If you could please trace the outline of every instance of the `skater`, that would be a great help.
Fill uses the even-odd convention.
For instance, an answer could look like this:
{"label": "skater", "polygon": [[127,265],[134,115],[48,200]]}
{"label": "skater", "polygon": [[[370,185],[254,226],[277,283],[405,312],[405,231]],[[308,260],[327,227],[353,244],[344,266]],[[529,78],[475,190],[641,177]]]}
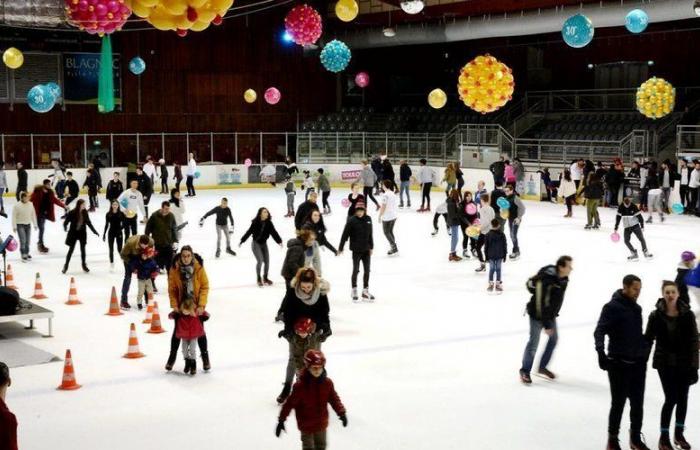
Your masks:
{"label": "skater", "polygon": [[496,161],[489,166],[489,171],[493,174],[494,185],[502,185],[505,181],[505,156],[500,156],[498,161]]}
{"label": "skater", "polygon": [[[382,163],[381,176],[381,182],[385,181],[391,181],[391,189],[396,193],[398,193],[398,189],[395,182],[395,173],[389,159],[385,155]],[[380,190],[381,188],[381,183],[380,184]]]}
{"label": "skater", "polygon": [[153,295],[153,289],[154,281],[159,272],[158,265],[154,259],[156,252],[151,246],[142,251],[140,255],[132,257],[129,266],[130,271],[137,276],[138,290],[136,299],[138,310],[143,310],[143,299],[148,300],[148,297]]}
{"label": "skater", "polygon": [[361,185],[357,182],[353,182],[351,185],[351,192],[348,196],[349,205],[347,214],[348,220],[355,215],[356,206],[358,202],[366,203],[366,200],[363,194],[360,193]]}
{"label": "skater", "polygon": [[295,223],[295,228],[297,231],[301,229],[306,220],[310,215],[313,211],[320,211],[317,202],[318,196],[316,192],[311,192],[307,200],[300,204],[297,210],[294,221]]}
{"label": "skater", "polygon": [[560,183],[558,191],[559,195],[563,198],[566,205],[567,211],[564,217],[567,218],[571,218],[573,212],[572,207],[575,202],[577,191],[577,187],[572,179],[571,174],[569,170],[565,170],[561,176]]}
{"label": "skater", "polygon": [[155,258],[159,268],[169,272],[174,252],[178,245],[177,229],[174,215],[170,211],[170,203],[167,201],[162,201],[160,209],[150,216],[146,225],[144,234],[149,235],[153,238],[155,246],[156,256]]}
{"label": "skater", "polygon": [[236,252],[231,249],[228,225],[229,219],[231,224],[231,230],[234,230],[234,220],[230,209],[228,206],[228,202],[227,198],[222,198],[219,206],[216,207],[207,212],[199,221],[199,226],[202,227],[206,218],[212,215],[216,215],[216,221],[215,219],[217,238],[217,248],[215,256],[216,258],[220,258],[221,235],[223,234],[226,240],[226,251],[229,255],[236,256]]}
{"label": "skater", "polygon": [[[282,240],[273,223],[268,208],[260,207],[249,228],[241,238],[239,245],[240,248],[248,238],[252,236],[252,251],[256,260],[256,269],[257,283],[259,287],[266,285],[270,286],[274,283],[268,279],[269,271],[269,251],[267,245],[267,239],[271,236],[275,242],[283,248]],[[261,277],[261,268],[264,270]]]}
{"label": "skater", "polygon": [[523,193],[525,188],[525,170],[524,166],[521,161],[517,156],[513,161],[513,170],[515,178],[515,184],[514,188],[515,192],[519,195]]}
{"label": "skater", "polygon": [[586,230],[591,229],[599,229],[601,224],[598,208],[601,204],[604,193],[604,189],[603,185],[594,172],[589,174],[587,183],[584,189],[584,197],[586,198],[587,218],[587,223],[585,227]]}
{"label": "skater", "polygon": [[108,182],[106,190],[106,199],[111,203],[116,200],[117,200],[124,190],[123,185],[121,181],[119,172],[113,172],[113,179]]}
{"label": "skater", "polygon": [[621,162],[617,161],[616,163],[611,165],[605,177],[605,182],[607,186],[609,195],[608,204],[611,207],[617,207],[619,203],[619,195],[620,189],[624,181],[624,170]]}
{"label": "skater", "polygon": [[146,156],[146,161],[143,165],[143,170],[144,174],[148,177],[150,181],[152,186],[155,184],[156,168],[153,162],[153,158],[150,155]]}
{"label": "skater", "polygon": [[17,202],[21,202],[20,193],[23,192],[28,192],[28,174],[22,162],[16,162],[17,170],[17,177],[16,198]]}
{"label": "skater", "polygon": [[26,261],[31,259],[30,250],[32,224],[37,230],[37,217],[34,207],[29,201],[29,195],[25,192],[20,192],[20,202],[13,207],[12,216],[12,224],[13,232],[18,235],[20,244],[21,261]]}
{"label": "skater", "polygon": [[328,249],[337,257],[337,251],[328,240],[325,235],[327,229],[324,223],[320,212],[314,209],[306,220],[302,228],[308,228],[313,230],[316,234],[316,240],[320,246],[326,247]]}
{"label": "skater", "polygon": [[305,201],[307,201],[311,193],[316,193],[314,181],[309,171],[305,169],[304,173],[305,177],[302,183],[302,187],[304,188],[305,192]]}
{"label": "skater", "polygon": [[169,194],[168,183],[168,178],[169,174],[165,160],[161,158],[159,161],[160,171],[161,186],[161,190],[160,194]]}
{"label": "skater", "polygon": [[371,259],[374,244],[373,239],[373,230],[371,217],[366,214],[364,202],[358,201],[356,206],[355,215],[347,221],[341,239],[338,250],[338,255],[341,255],[346,241],[350,238],[350,248],[352,252],[353,268],[351,279],[352,290],[351,291],[351,297],[354,302],[358,302],[359,300],[357,289],[357,276],[359,272],[359,266],[361,261],[363,266],[363,283],[362,300],[373,302],[375,298],[369,291],[369,283]]}
{"label": "skater", "polygon": [[466,190],[463,194],[463,199],[459,206],[460,227],[462,234],[462,257],[468,259],[470,258],[468,247],[471,246],[471,252],[473,256],[476,256],[476,249],[477,239],[467,235],[467,228],[477,224],[478,216],[478,209],[476,204],[472,199],[472,193]]}
{"label": "skater", "polygon": [[283,264],[281,274],[285,281],[286,287],[289,288],[292,280],[300,268],[307,267],[313,267],[320,277],[322,272],[319,246],[316,240],[316,233],[310,228],[303,228],[297,232],[297,237],[289,240],[287,243],[287,250]]}
{"label": "skater", "polygon": [[451,237],[450,250],[448,261],[453,262],[458,262],[463,259],[457,255],[456,251],[459,239],[460,229],[460,216],[459,209],[460,197],[458,189],[452,189],[446,201],[447,213],[446,222],[449,229],[449,233]]}
{"label": "skater", "polygon": [[384,180],[382,183],[382,195],[380,199],[381,203],[378,220],[382,222],[383,231],[386,238],[390,245],[390,249],[387,254],[391,256],[399,252],[398,250],[394,233],[394,228],[398,215],[398,204],[396,195],[393,189],[393,181],[389,180]]}
{"label": "skater", "polygon": [[114,267],[114,245],[116,241],[117,251],[121,253],[124,235],[123,234],[124,223],[126,219],[124,213],[120,210],[118,202],[116,200],[111,203],[109,211],[105,214],[105,225],[102,237],[103,242],[107,240],[109,249],[110,269],[111,271]]}
{"label": "skater", "polygon": [[648,194],[649,216],[646,223],[653,223],[653,213],[658,212],[660,221],[664,223],[664,211],[665,207],[663,198],[664,194],[663,190],[660,186],[660,182],[655,167],[651,167],[649,171],[645,184],[645,189],[647,190]]}
{"label": "skater", "polygon": [[694,160],[694,168],[691,173],[689,183],[688,185],[689,189],[690,204],[688,209],[689,209],[691,213],[695,213],[697,216],[700,211],[700,160]]}
{"label": "skater", "polygon": [[380,207],[378,203],[375,197],[374,198],[373,190],[378,178],[376,174],[369,165],[368,161],[366,159],[361,162],[362,166],[362,170],[359,177],[356,181],[363,185],[363,194],[365,201],[370,200],[374,203],[378,211]]}
{"label": "skater", "polygon": [[287,214],[283,217],[294,217],[294,200],[296,195],[296,191],[294,183],[288,174],[285,178],[285,191],[287,202]]}
{"label": "skater", "polygon": [[661,414],[659,450],[674,450],[670,438],[670,429],[671,417],[675,407],[676,412],[673,443],[677,448],[690,450],[691,446],[684,437],[685,421],[687,412],[689,388],[698,382],[698,329],[695,317],[686,303],[680,301],[678,289],[674,282],[664,281],[662,285],[662,298],[658,300],[655,310],[649,316],[645,336],[650,345],[656,341],[656,346],[653,356],[653,366],[658,372],[665,398]]}
{"label": "skater", "polygon": [[77,182],[73,178],[72,172],[68,171],[66,174],[66,180],[64,186],[64,190],[68,190],[68,194],[65,203],[67,207],[73,200],[77,199],[80,193],[80,188]]}
{"label": "skater", "polygon": [[502,228],[505,226],[506,220],[501,213],[501,208],[498,203],[499,199],[506,196],[505,192],[502,184],[497,184],[491,192],[490,194],[491,204],[495,214],[495,219],[498,220]]}
{"label": "skater", "polygon": [[375,176],[375,181],[373,186],[374,190],[374,195],[380,195],[380,189],[381,181],[383,181],[383,164],[382,160],[386,157],[383,155],[375,155],[371,161],[371,168]]}
{"label": "skater", "polygon": [[174,162],[174,168],[173,166],[174,173],[175,187],[176,190],[180,191],[180,186],[183,179],[183,177],[181,165],[176,162]]}
{"label": "skater", "polygon": [[39,253],[48,253],[49,249],[44,244],[44,239],[45,224],[47,220],[54,222],[55,218],[54,205],[61,207],[66,211],[68,210],[67,206],[62,203],[56,196],[54,192],[51,188],[51,181],[45,178],[42,185],[35,186],[32,194],[30,200],[34,207],[37,219],[38,233],[38,242],[37,244]]}
{"label": "skater", "polygon": [[90,205],[88,212],[95,212],[96,208],[98,208],[98,198],[97,198],[99,187],[98,180],[96,175],[93,169],[87,169],[87,174],[83,186],[88,188],[89,205]]}
{"label": "skater", "polygon": [[[641,280],[636,275],[626,275],[623,280],[623,288],[614,293],[610,302],[603,307],[594,335],[595,341],[595,348],[598,354],[599,367],[608,373],[611,394],[612,398],[608,426],[608,450],[620,450],[618,435],[625,403],[629,398],[630,406],[630,446],[632,450],[650,450],[642,441],[641,435],[647,360],[649,355],[650,345],[644,337],[642,329],[642,308],[637,303],[642,286]],[[608,350],[606,355],[605,346],[605,336],[608,336]]]}
{"label": "skater", "polygon": [[439,229],[438,225],[439,219],[442,215],[446,226],[447,235],[451,235],[451,230],[449,222],[448,217],[447,201],[446,201],[439,204],[436,208],[435,213],[433,217],[433,231],[430,236],[437,236]]}
{"label": "skater", "polygon": [[299,269],[293,278],[282,302],[281,310],[284,317],[284,329],[278,333],[278,337],[291,336],[294,332],[294,326],[299,318],[306,317],[316,323],[320,339],[324,340],[332,335],[329,314],[329,303],[327,295],[330,289],[329,283],[321,278],[313,268],[308,267]]}
{"label": "skater", "polygon": [[513,246],[512,253],[509,257],[513,260],[519,259],[520,253],[518,234],[519,228],[522,222],[522,219],[525,213],[525,206],[517,192],[512,185],[508,185],[504,188],[505,198],[509,201],[510,205],[508,219],[508,223],[511,241]]}
{"label": "skater", "polygon": [[153,184],[151,179],[141,168],[137,168],[136,173],[136,178],[135,178],[138,182],[138,191],[142,194],[143,198],[144,210],[144,216],[141,223],[145,223],[148,219],[149,215],[149,207],[150,199],[153,193]]}
{"label": "skater", "polygon": [[173,215],[175,219],[176,228],[177,232],[177,241],[181,242],[182,230],[189,223],[185,219],[184,214],[185,216],[186,211],[184,199],[182,199],[180,191],[176,189],[172,189],[170,193],[171,197],[169,200],[170,206],[170,210]]}
{"label": "skater", "polygon": [[618,208],[615,226],[616,233],[622,220],[624,229],[624,241],[631,253],[627,260],[632,261],[638,261],[638,254],[636,249],[630,242],[631,235],[634,234],[641,243],[643,253],[646,258],[651,258],[654,256],[648,251],[646,242],[643,234],[644,226],[643,218],[641,212],[636,205],[631,202],[631,198],[625,197],[622,203]]}
{"label": "skater", "polygon": [[121,301],[120,305],[122,309],[129,310],[131,307],[128,301],[128,294],[130,287],[132,276],[132,272],[130,269],[129,265],[133,257],[139,257],[146,249],[154,247],[154,241],[146,235],[134,235],[127,238],[120,253],[124,268],[124,276],[121,293]]}
{"label": "skater", "polygon": [[585,163],[583,159],[579,159],[573,161],[570,167],[569,171],[571,175],[571,179],[572,179],[575,185],[577,192],[581,184],[583,177],[583,171]]}
{"label": "skater", "polygon": [[137,211],[140,211],[145,217],[146,213],[143,196],[138,189],[138,180],[134,179],[130,183],[130,189],[123,192],[118,198],[119,205],[126,218],[124,224],[125,239],[128,239],[130,235],[137,235],[137,226],[138,220]]}
{"label": "skater", "polygon": [[99,239],[99,234],[95,229],[90,220],[88,213],[85,208],[85,200],[79,199],[76,204],[75,208],[66,215],[63,226],[65,232],[67,230],[66,244],[69,248],[66,256],[65,263],[62,270],[63,275],[67,272],[68,268],[76,243],[80,244],[81,259],[82,263],[82,268],[84,272],[89,273],[90,271],[86,264],[86,254],[85,249],[87,237],[86,228],[89,228]]}
{"label": "skater", "polygon": [[296,373],[297,379],[301,378],[304,368],[304,356],[308,350],[321,350],[321,337],[316,328],[315,322],[307,317],[300,317],[295,321],[293,334],[282,336],[288,341],[289,347],[289,357],[287,365],[284,385],[281,393],[277,398],[277,403],[282,404],[287,398],[291,390],[292,382]]}
{"label": "skater", "polygon": [[495,286],[496,293],[502,293],[502,282],[501,275],[502,263],[507,260],[507,241],[505,235],[501,229],[500,222],[496,219],[491,220],[491,230],[486,234],[484,242],[485,257],[489,264],[489,284],[487,290],[489,293],[494,291]]}
{"label": "skater", "polygon": [[547,201],[556,203],[556,188],[551,178],[551,175],[548,167],[546,167],[541,170],[537,170],[546,189]]}
{"label": "skater", "polygon": [[477,184],[477,189],[475,193],[474,202],[478,205],[482,204],[481,203],[480,199],[484,194],[488,194],[484,180],[480,180]]}
{"label": "skater", "polygon": [[57,197],[61,200],[63,200],[65,193],[65,185],[66,171],[64,166],[62,162],[58,159],[52,159],[51,164],[53,173],[47,177],[52,179],[52,186],[55,190]]}
{"label": "skater", "polygon": [[18,425],[16,417],[9,409],[6,404],[6,398],[7,390],[11,385],[11,380],[8,366],[4,362],[0,362],[0,448],[8,450],[18,450],[17,435],[17,431]]}
{"label": "skater", "polygon": [[405,160],[401,160],[399,169],[400,187],[400,199],[399,208],[404,208],[404,194],[405,192],[407,203],[407,207],[410,208],[411,207],[410,194],[410,184],[412,175],[412,171],[409,165]]}
{"label": "skater", "polygon": [[321,194],[322,198],[323,214],[331,214],[331,209],[328,200],[331,192],[331,188],[330,183],[324,172],[324,168],[319,168],[318,171],[319,175],[317,181],[318,190]]}
{"label": "skater", "polygon": [[680,202],[686,210],[690,207],[689,191],[689,184],[692,168],[689,168],[687,162],[684,158],[680,158],[679,161],[678,172],[677,177],[680,181]]}
{"label": "skater", "polygon": [[670,161],[667,160],[661,163],[661,169],[659,173],[659,184],[662,191],[662,197],[661,212],[670,213],[670,203],[669,201],[671,193],[674,187],[674,183],[676,179],[679,179],[673,167],[671,166]]}
{"label": "skater", "polygon": [[532,380],[530,375],[538,346],[542,329],[549,338],[540,361],[537,375],[553,381],[556,377],[547,367],[554,351],[558,340],[558,334],[556,321],[563,303],[569,280],[569,276],[573,269],[571,257],[564,255],[559,258],[555,265],[548,265],[541,268],[536,274],[527,281],[526,287],[532,295],[527,305],[526,309],[529,317],[530,329],[529,339],[524,351],[521,369],[519,373],[521,381],[525,384],[531,384]]}
{"label": "skater", "polygon": [[453,163],[448,163],[444,172],[444,175],[440,183],[446,183],[446,188],[445,192],[447,198],[451,191],[456,188],[457,180],[455,168]]}
{"label": "skater", "polygon": [[[194,185],[194,181],[197,171],[197,164],[194,157],[194,153],[190,153],[188,162],[186,175],[187,175],[186,183],[188,194],[185,196],[190,197],[196,196]],[[179,187],[179,180],[178,185]],[[176,174],[177,177],[177,171]]]}
{"label": "skater", "polygon": [[681,260],[677,269],[677,275],[675,281],[675,283],[679,292],[679,300],[690,307],[690,299],[688,286],[686,282],[686,278],[691,270],[693,270],[696,266],[696,255],[690,251],[684,251],[681,256]]}
{"label": "skater", "polygon": [[490,195],[487,193],[480,196],[481,207],[479,211],[480,229],[480,233],[477,242],[476,250],[480,265],[475,271],[478,273],[485,272],[486,268],[486,260],[484,257],[483,250],[485,243],[486,236],[490,231],[492,226],[491,224],[495,216],[495,211],[490,205]]}
{"label": "skater", "polygon": [[460,167],[460,163],[461,162],[457,161],[453,163],[454,165],[455,172],[457,183],[456,189],[460,195],[460,201],[462,197],[462,191],[465,183],[464,178],[464,174]]}
{"label": "skater", "polygon": [[427,160],[423,158],[420,161],[420,168],[418,174],[418,180],[421,185],[421,206],[416,212],[430,212],[430,193],[432,188],[434,173],[427,165]]}
{"label": "skater", "polygon": [[175,338],[179,339],[182,343],[183,357],[185,361],[184,373],[193,376],[197,373],[197,364],[196,364],[198,340],[204,336],[204,332],[203,321],[208,319],[208,313],[199,314],[193,297],[187,296],[183,300],[177,312],[170,313],[174,319],[177,315],[175,330]]}
{"label": "skater", "polygon": [[294,175],[299,173],[298,167],[297,166],[293,160],[289,157],[288,156],[285,160],[285,172],[287,176],[291,179]]}
{"label": "skater", "polygon": [[516,181],[514,170],[513,166],[512,166],[510,161],[506,159],[504,162],[505,166],[504,167],[504,175],[505,181],[502,185],[510,184],[514,185]]}
{"label": "skater", "polygon": [[298,382],[294,385],[291,395],[285,402],[281,409],[275,434],[278,438],[285,429],[284,423],[293,408],[295,410],[298,428],[301,432],[302,450],[325,450],[327,445],[326,431],[328,426],[328,413],[326,405],[330,403],[345,428],[348,422],[345,408],[335,390],[333,383],[327,376],[325,369],[325,357],[320,350],[309,350],[304,357],[306,369],[302,374]]}

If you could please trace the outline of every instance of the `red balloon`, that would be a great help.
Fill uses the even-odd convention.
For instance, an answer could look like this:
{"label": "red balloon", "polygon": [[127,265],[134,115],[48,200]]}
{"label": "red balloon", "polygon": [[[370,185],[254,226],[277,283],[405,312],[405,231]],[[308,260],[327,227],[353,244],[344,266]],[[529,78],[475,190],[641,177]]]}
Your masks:
{"label": "red balloon", "polygon": [[188,21],[192,22],[196,22],[198,17],[197,11],[193,8],[192,7],[188,7],[187,12],[187,17]]}
{"label": "red balloon", "polygon": [[187,36],[188,32],[188,30],[182,29],[178,29],[176,32],[178,36],[183,37]]}
{"label": "red balloon", "polygon": [[292,38],[295,43],[301,46],[313,44],[319,39],[322,33],[322,20],[320,15],[315,9],[308,5],[304,4],[292,9],[287,15],[285,19],[285,26],[286,30]]}
{"label": "red balloon", "polygon": [[131,14],[131,10],[125,3],[118,0],[65,0],[66,9],[66,13],[69,22],[74,26],[91,34],[110,34],[123,27],[127,19]]}
{"label": "red balloon", "polygon": [[222,24],[223,20],[223,19],[220,15],[216,15],[212,22],[215,26],[218,26]]}

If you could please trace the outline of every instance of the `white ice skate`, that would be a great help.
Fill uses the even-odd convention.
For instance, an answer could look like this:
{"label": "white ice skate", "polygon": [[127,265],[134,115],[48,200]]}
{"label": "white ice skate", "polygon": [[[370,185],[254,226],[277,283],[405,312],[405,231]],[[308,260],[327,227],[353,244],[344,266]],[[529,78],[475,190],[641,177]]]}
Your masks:
{"label": "white ice skate", "polygon": [[351,297],[353,302],[357,302],[359,301],[358,292],[357,288],[352,288],[351,293]]}
{"label": "white ice skate", "polygon": [[365,301],[369,302],[373,302],[375,301],[375,297],[369,292],[367,288],[364,288],[362,292],[362,300]]}

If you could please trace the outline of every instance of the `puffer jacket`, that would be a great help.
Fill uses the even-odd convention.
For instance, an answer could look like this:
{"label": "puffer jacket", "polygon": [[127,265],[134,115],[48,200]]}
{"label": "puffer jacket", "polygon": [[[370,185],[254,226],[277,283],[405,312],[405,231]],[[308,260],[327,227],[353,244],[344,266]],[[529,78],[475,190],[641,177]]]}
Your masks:
{"label": "puffer jacket", "polygon": [[[202,263],[200,262],[201,258],[195,253],[193,260],[194,267],[193,278],[193,288],[195,304],[199,307],[203,308],[208,304],[209,283],[207,275]],[[168,274],[168,291],[170,300],[170,304],[173,309],[179,307],[184,289],[180,274],[180,261],[179,254],[174,257],[174,262]]]}
{"label": "puffer jacket", "polygon": [[302,433],[309,434],[327,430],[329,418],[327,407],[329,403],[339,417],[346,414],[346,410],[334,388],[334,383],[328,378],[325,369],[323,373],[318,379],[306,371],[294,385],[291,394],[282,407],[279,416],[279,421],[284,422],[294,408],[298,428]]}
{"label": "puffer jacket", "polygon": [[555,265],[548,265],[540,269],[537,274],[529,279],[525,285],[532,296],[526,307],[529,316],[533,319],[542,322],[546,330],[553,328],[553,322],[558,316],[563,304],[564,297],[569,281],[568,277],[560,278],[557,269]]}
{"label": "puffer jacket", "polygon": [[658,300],[655,311],[650,314],[645,334],[645,338],[649,341],[649,345],[655,341],[656,347],[653,356],[653,368],[659,368],[672,367],[693,369],[697,370],[699,366],[698,361],[698,330],[695,316],[686,304],[682,302],[677,302],[679,313],[678,317],[672,318],[666,315],[666,304],[664,298]]}
{"label": "puffer jacket", "polygon": [[595,346],[596,352],[605,352],[605,335],[609,337],[607,357],[615,361],[629,364],[642,363],[648,360],[650,347],[649,342],[645,339],[642,328],[642,308],[634,301],[624,296],[622,290],[617,290],[613,295],[611,300],[603,308],[596,328],[594,332]]}
{"label": "puffer jacket", "polygon": [[287,243],[287,250],[281,272],[282,277],[288,281],[294,277],[299,269],[306,266],[306,254],[308,251],[312,252],[312,260],[311,265],[317,273],[318,276],[321,276],[322,272],[319,247],[316,241],[309,247],[305,246],[304,242],[297,238],[292,238]]}

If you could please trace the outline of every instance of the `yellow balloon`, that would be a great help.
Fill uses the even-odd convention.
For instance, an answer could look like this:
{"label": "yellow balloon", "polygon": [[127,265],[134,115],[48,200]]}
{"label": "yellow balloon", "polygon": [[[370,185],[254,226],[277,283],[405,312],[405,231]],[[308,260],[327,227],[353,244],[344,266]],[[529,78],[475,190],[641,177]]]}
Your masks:
{"label": "yellow balloon", "polygon": [[193,22],[189,21],[186,14],[175,16],[174,20],[176,28],[180,30],[186,30],[190,29],[193,23]]}
{"label": "yellow balloon", "polygon": [[198,15],[197,22],[204,22],[209,23],[213,21],[217,14],[217,12],[216,11],[204,8],[201,8],[197,10]]}
{"label": "yellow balloon", "polygon": [[134,2],[131,7],[132,10],[135,15],[142,18],[148,18],[151,12],[153,8],[146,6],[139,2]]}
{"label": "yellow balloon", "polygon": [[246,102],[250,104],[254,103],[257,99],[257,94],[254,89],[249,89],[244,92],[244,98]]}
{"label": "yellow balloon", "polygon": [[202,31],[208,28],[211,22],[202,22],[198,21],[193,24],[192,25],[190,29],[197,32]]}
{"label": "yellow balloon", "polygon": [[355,0],[340,0],[336,3],[335,10],[336,14],[338,18],[345,22],[350,22],[358,16],[359,12],[359,6]]}
{"label": "yellow balloon", "polygon": [[210,1],[206,0],[187,0],[188,5],[196,9],[198,9],[204,7]]}
{"label": "yellow balloon", "polygon": [[151,8],[157,6],[160,2],[160,0],[138,0],[139,3],[145,7]]}
{"label": "yellow balloon", "polygon": [[210,1],[211,7],[210,9],[217,11],[219,14],[223,16],[225,12],[229,9],[230,9],[233,4],[233,0],[212,0]]}
{"label": "yellow balloon", "polygon": [[445,92],[441,89],[436,89],[431,91],[428,97],[428,102],[431,107],[435,109],[441,109],[446,105],[447,101],[447,96]]}
{"label": "yellow balloon", "polygon": [[22,66],[24,61],[24,57],[21,51],[13,47],[9,47],[3,54],[3,61],[5,65],[11,69],[17,69]]}
{"label": "yellow balloon", "polygon": [[187,10],[188,6],[187,2],[184,0],[161,0],[161,4],[166,11],[171,14],[176,16],[185,14]]}
{"label": "yellow balloon", "polygon": [[509,217],[509,210],[501,210],[500,213],[501,218],[506,219],[510,218]]}
{"label": "yellow balloon", "polygon": [[136,213],[132,210],[127,210],[126,214],[125,214],[127,218],[132,218],[136,216]]}

